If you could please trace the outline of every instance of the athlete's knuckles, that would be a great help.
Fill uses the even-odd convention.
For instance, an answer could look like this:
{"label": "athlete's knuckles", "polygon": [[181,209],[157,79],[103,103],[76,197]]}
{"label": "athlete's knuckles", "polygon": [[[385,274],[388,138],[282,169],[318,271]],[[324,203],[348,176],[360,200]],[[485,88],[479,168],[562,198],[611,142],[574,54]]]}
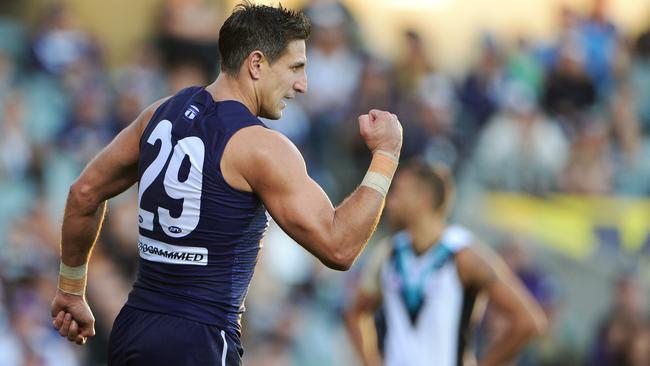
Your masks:
{"label": "athlete's knuckles", "polygon": [[81,335],[85,336],[86,337],[91,337],[95,335],[95,330],[89,329],[91,330],[86,330],[82,332],[81,331]]}

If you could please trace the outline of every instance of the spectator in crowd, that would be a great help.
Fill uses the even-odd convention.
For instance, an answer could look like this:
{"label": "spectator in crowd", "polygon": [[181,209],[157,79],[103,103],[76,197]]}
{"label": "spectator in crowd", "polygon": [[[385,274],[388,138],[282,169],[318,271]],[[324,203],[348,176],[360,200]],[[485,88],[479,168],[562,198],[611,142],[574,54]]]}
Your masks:
{"label": "spectator in crowd", "polygon": [[[308,155],[313,176],[327,190],[331,192],[334,199],[341,199],[342,187],[337,184],[335,175],[343,158],[339,155],[340,149],[333,149],[326,141],[336,141],[338,131],[352,121],[346,119],[348,110],[358,96],[354,94],[358,89],[363,69],[363,58],[361,52],[355,47],[353,35],[346,22],[349,20],[349,14],[344,6],[336,1],[319,0],[313,2],[305,9],[312,23],[312,33],[307,53],[309,64],[306,69],[310,92],[297,97],[311,121]],[[334,167],[326,170],[325,167]]]}
{"label": "spectator in crowd", "polygon": [[510,82],[515,82],[523,84],[537,95],[541,93],[544,80],[544,71],[543,66],[538,56],[536,55],[530,40],[522,36],[517,39],[516,45],[509,55],[505,64],[505,71],[507,78]]}
{"label": "spectator in crowd", "polygon": [[557,62],[547,75],[543,92],[542,101],[545,111],[565,124],[565,128],[570,131],[575,128],[575,120],[580,114],[594,106],[596,102],[596,87],[594,83],[586,73],[583,66],[585,60],[576,44],[567,43],[560,49]]}
{"label": "spectator in crowd", "polygon": [[500,97],[505,79],[503,68],[503,56],[499,47],[491,36],[483,35],[478,63],[468,72],[461,84],[458,94],[461,110],[461,129],[464,133],[462,137],[464,143],[463,150],[469,153],[474,145],[478,133],[498,110]]}
{"label": "spectator in crowd", "polygon": [[608,14],[608,0],[593,0],[591,11],[588,18],[583,23],[580,28],[580,37],[583,56],[590,61],[585,64],[586,71],[595,83],[599,95],[602,99],[608,97],[613,85],[613,71],[616,51],[619,46],[619,33],[617,27],[610,18]]}
{"label": "spectator in crowd", "polygon": [[56,2],[49,6],[43,19],[40,23],[42,26],[35,38],[32,47],[34,56],[39,66],[47,72],[55,75],[59,75],[69,67],[85,58],[92,57],[97,57],[98,51],[87,34],[74,26],[74,20],[69,7],[63,2]]}
{"label": "spectator in crowd", "polygon": [[[645,101],[650,100],[650,27],[639,36],[634,45],[634,52],[632,56],[632,64],[629,77],[633,93],[638,101]],[[650,135],[650,103],[643,103],[639,102],[636,106],[636,112],[638,116],[642,133],[646,136]]]}
{"label": "spectator in crowd", "polygon": [[27,174],[31,168],[33,155],[31,144],[26,133],[24,120],[25,116],[24,105],[24,100],[19,91],[15,91],[13,94],[6,97],[4,106],[1,107],[3,124],[0,124],[0,176],[8,180],[18,179]]}
{"label": "spectator in crowd", "polygon": [[498,190],[521,191],[540,194],[553,190],[568,157],[569,144],[559,127],[543,115],[536,106],[536,99],[532,91],[522,84],[509,84],[504,103],[504,112],[498,114],[490,121],[481,134],[476,150],[476,163],[480,180],[486,187]]}
{"label": "spectator in crowd", "polygon": [[404,34],[403,40],[404,50],[400,58],[396,63],[397,79],[397,87],[400,93],[408,95],[416,92],[420,89],[422,80],[427,76],[434,72],[434,68],[429,58],[427,46],[430,43],[424,41],[419,33],[413,30],[407,30]]}
{"label": "spectator in crowd", "polygon": [[138,49],[130,62],[124,66],[120,67],[113,75],[113,80],[115,92],[115,97],[112,103],[116,105],[113,117],[116,125],[115,127],[120,130],[132,122],[143,109],[150,104],[166,95],[167,87],[160,62],[157,51],[152,45],[145,43],[142,47]]}
{"label": "spectator in crowd", "polygon": [[612,150],[611,157],[613,165],[614,189],[618,193],[635,196],[645,196],[650,194],[650,162],[645,158],[650,152],[650,140],[642,134],[639,117],[636,111],[640,100],[634,92],[630,81],[626,75],[617,83],[617,87],[612,96],[610,104],[612,124]]}
{"label": "spectator in crowd", "polygon": [[314,28],[307,56],[311,65],[307,69],[310,92],[300,98],[304,105],[307,113],[319,123],[330,124],[338,124],[345,108],[352,97],[360,78],[363,64],[361,56],[354,48],[345,27],[346,12],[335,2],[318,5],[318,11],[313,11],[310,19]]}
{"label": "spectator in crowd", "polygon": [[218,47],[218,30],[221,25],[220,13],[222,13],[221,2],[202,0],[164,0],[160,22],[160,32],[158,40],[159,49],[164,63],[169,71],[185,65],[191,64],[205,81],[214,78],[219,70]]}
{"label": "spectator in crowd", "polygon": [[612,192],[613,186],[613,168],[610,156],[610,127],[604,117],[592,113],[581,115],[578,125],[575,139],[572,145],[568,160],[560,178],[560,187],[563,192],[585,195],[602,195]]}
{"label": "spectator in crowd", "polygon": [[441,163],[452,169],[456,168],[460,163],[461,154],[459,150],[460,145],[458,127],[456,123],[457,119],[457,106],[454,96],[454,87],[450,79],[440,73],[432,73],[423,78],[420,84],[418,97],[420,106],[419,110],[425,135],[427,139],[423,154],[424,158],[431,163]]}

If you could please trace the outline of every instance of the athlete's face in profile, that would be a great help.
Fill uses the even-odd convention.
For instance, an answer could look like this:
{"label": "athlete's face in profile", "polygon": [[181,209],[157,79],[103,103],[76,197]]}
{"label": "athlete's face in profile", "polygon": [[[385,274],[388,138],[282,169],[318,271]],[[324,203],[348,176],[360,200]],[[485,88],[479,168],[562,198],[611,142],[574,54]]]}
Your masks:
{"label": "athlete's face in profile", "polygon": [[414,173],[407,170],[403,170],[395,178],[392,184],[386,199],[386,205],[387,215],[390,225],[395,229],[400,230],[404,228],[414,215],[418,215],[423,208],[423,201],[427,199],[422,184]]}
{"label": "athlete's face in profile", "polygon": [[267,65],[265,72],[260,81],[259,95],[261,108],[260,109],[260,117],[271,119],[278,119],[282,117],[282,111],[286,106],[285,100],[294,98],[297,93],[304,93],[307,89],[307,79],[305,70],[306,60],[306,48],[304,40],[295,40],[288,43],[285,53],[271,65]]}

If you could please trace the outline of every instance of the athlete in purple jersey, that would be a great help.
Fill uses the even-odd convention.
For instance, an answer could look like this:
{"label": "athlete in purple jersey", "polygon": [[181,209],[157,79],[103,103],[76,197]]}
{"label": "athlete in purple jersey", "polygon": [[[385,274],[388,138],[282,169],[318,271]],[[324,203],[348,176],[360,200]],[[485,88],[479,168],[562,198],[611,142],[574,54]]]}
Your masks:
{"label": "athlete in purple jersey", "polygon": [[266,128],[258,117],[280,119],[286,100],[307,91],[305,44],[310,32],[309,22],[302,14],[284,9],[245,3],[238,6],[220,30],[219,45],[222,62],[220,75],[211,85],[185,89],[150,106],[88,165],[70,188],[62,229],[61,260],[58,290],[52,304],[53,324],[62,336],[81,345],[94,333],[94,319],[85,299],[86,265],[103,220],[107,200],[138,182],[140,270],[134,288],[113,327],[109,347],[109,365],[239,365],[241,361],[240,322],[244,299],[252,276],[266,222],[265,209],[293,239],[330,267],[341,271],[349,268],[373,232],[383,207],[384,199],[396,167],[402,140],[402,128],[395,115],[375,110],[359,117],[360,132],[374,158],[362,183],[342,204],[334,208],[323,190],[307,175],[304,160],[293,144],[282,135]]}

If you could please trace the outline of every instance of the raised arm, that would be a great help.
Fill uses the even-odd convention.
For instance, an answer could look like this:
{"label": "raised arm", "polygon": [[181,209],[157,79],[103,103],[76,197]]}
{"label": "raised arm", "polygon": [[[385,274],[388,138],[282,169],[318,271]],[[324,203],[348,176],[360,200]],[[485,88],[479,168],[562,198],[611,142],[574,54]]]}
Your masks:
{"label": "raised arm", "polygon": [[106,209],[106,200],[124,191],[137,181],[137,173],[139,153],[139,140],[145,127],[155,110],[164,100],[160,100],[144,110],[136,120],[118,134],[110,144],[106,147],[89,163],[71,186],[66,203],[62,227],[61,254],[61,265],[57,293],[52,304],[53,324],[61,335],[79,344],[83,344],[88,336],[94,336],[94,319],[85,300],[86,266],[93,246],[99,234]]}
{"label": "raised arm", "polygon": [[[344,271],[350,267],[374,231],[383,208],[385,194],[395,169],[401,146],[401,126],[394,115],[386,112],[373,111],[369,114],[359,117],[360,131],[373,155],[373,164],[368,175],[356,190],[335,209],[320,186],[308,176],[304,160],[299,152],[290,141],[278,133],[259,127],[244,129],[234,136],[227,149],[240,153],[227,155],[239,159],[227,164],[235,167],[250,188],[260,196],[270,214],[285,232],[330,268]],[[254,148],[249,147],[253,140]],[[389,162],[381,159],[394,159]]]}
{"label": "raised arm", "polygon": [[546,327],[546,319],[540,307],[516,276],[509,270],[504,262],[488,246],[476,245],[461,251],[457,255],[457,260],[460,276],[466,286],[470,286],[486,292],[490,302],[495,308],[506,316],[509,322],[507,330],[491,346],[479,362],[480,366],[502,365],[514,359],[519,352],[531,339],[544,331]]}

